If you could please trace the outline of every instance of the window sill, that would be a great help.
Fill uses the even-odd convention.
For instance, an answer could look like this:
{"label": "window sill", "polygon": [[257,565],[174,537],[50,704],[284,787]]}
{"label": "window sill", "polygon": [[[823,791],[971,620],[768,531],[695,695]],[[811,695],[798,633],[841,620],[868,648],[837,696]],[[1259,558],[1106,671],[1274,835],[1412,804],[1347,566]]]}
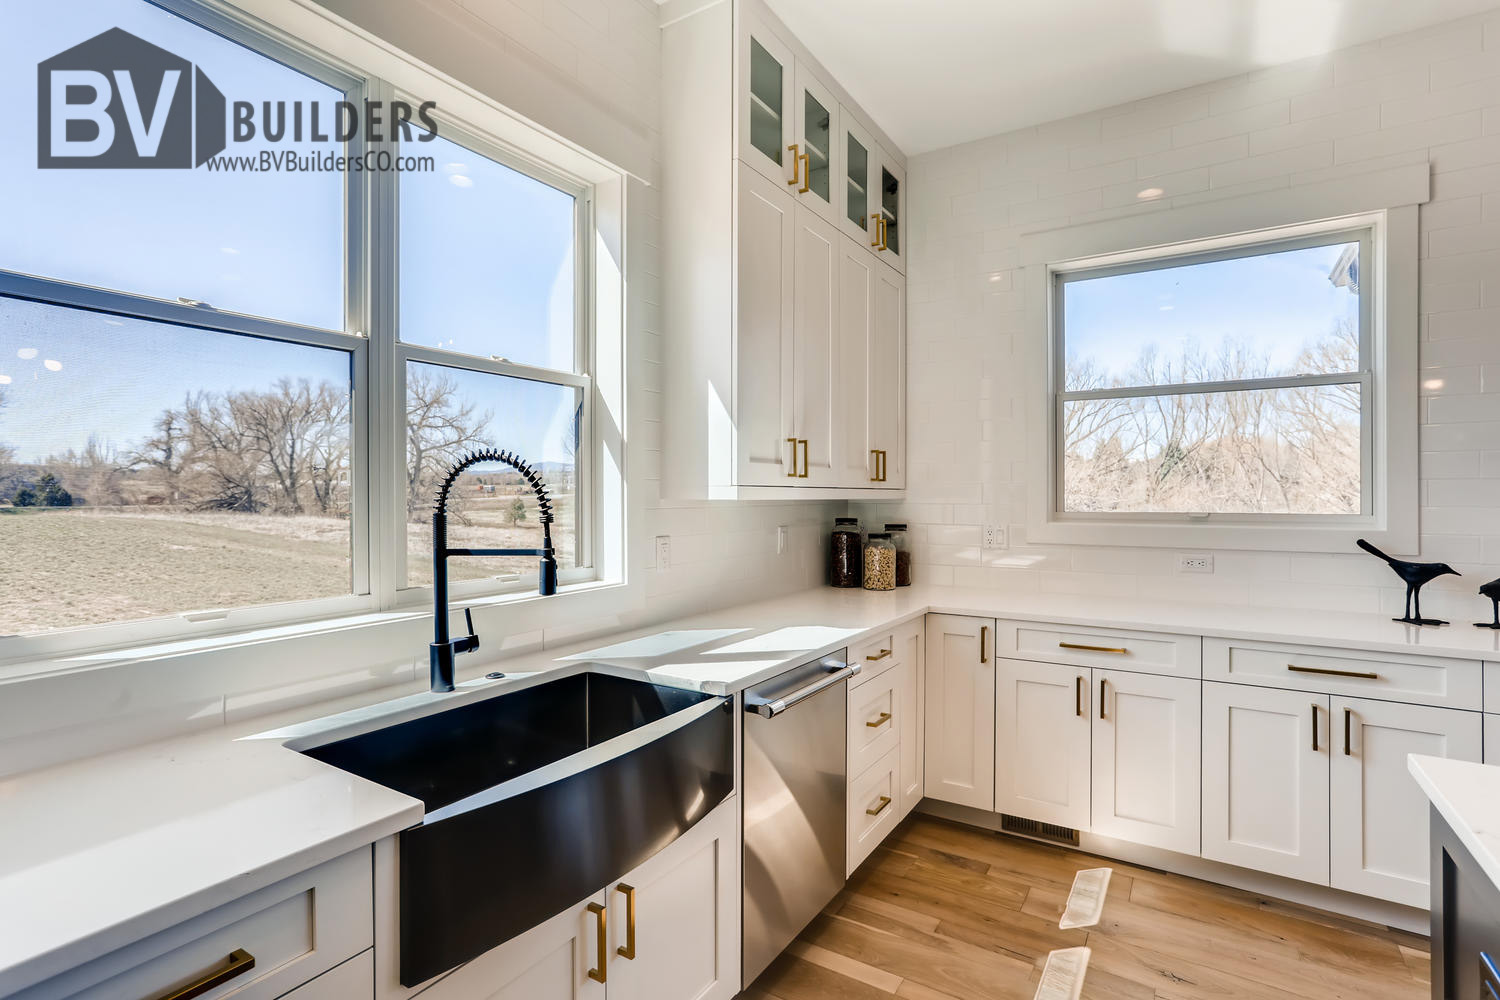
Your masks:
{"label": "window sill", "polygon": [[1301,524],[1229,522],[1214,523],[1211,519],[1200,523],[1135,521],[1126,519],[1050,520],[1028,525],[1027,543],[1038,544],[1245,550],[1324,553],[1355,552],[1355,538],[1364,538],[1392,552],[1416,552],[1418,541],[1415,525],[1404,528],[1381,525],[1374,518],[1336,524],[1305,522]]}

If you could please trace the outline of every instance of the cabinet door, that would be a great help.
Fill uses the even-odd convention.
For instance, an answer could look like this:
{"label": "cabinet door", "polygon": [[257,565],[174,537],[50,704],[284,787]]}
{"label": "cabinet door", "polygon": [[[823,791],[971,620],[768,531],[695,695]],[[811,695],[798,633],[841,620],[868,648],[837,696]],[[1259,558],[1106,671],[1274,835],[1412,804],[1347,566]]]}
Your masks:
{"label": "cabinet door", "polygon": [[791,50],[747,6],[744,10],[738,71],[739,159],[782,191],[791,189],[794,169],[801,172],[790,147],[796,142],[795,71]]}
{"label": "cabinet door", "polygon": [[735,387],[736,482],[740,485],[788,485],[794,483],[800,456],[795,453],[792,410],[794,242],[796,235],[796,204],[790,195],[759,174],[741,167],[739,173]]}
{"label": "cabinet door", "polygon": [[[844,240],[834,225],[799,202],[795,211],[793,301],[793,436],[799,440],[799,471],[796,479],[781,479],[784,484],[823,487],[839,485],[835,462],[837,342],[839,276]],[[747,292],[741,287],[741,302]]]}
{"label": "cabinet door", "polygon": [[870,433],[869,416],[872,403],[872,350],[875,338],[874,313],[878,272],[882,269],[873,255],[847,239],[840,239],[839,323],[837,388],[838,392],[838,418],[836,457],[839,485],[850,488],[874,488],[878,486],[878,466]]}
{"label": "cabinet door", "polygon": [[1203,780],[1202,857],[1326,886],[1329,875],[1329,696],[1210,682],[1203,684]]}
{"label": "cabinet door", "polygon": [[928,615],[926,621],[926,725],[924,793],[929,798],[994,811],[995,685],[993,650],[995,620],[946,615]]}
{"label": "cabinet door", "polygon": [[1332,754],[1330,802],[1331,886],[1416,907],[1429,906],[1429,869],[1428,802],[1406,767],[1409,753],[1476,761],[1481,759],[1482,715],[1460,710],[1334,697],[1331,702],[1335,736]]}
{"label": "cabinet door", "polygon": [[[727,1000],[739,993],[740,971],[738,799],[720,805],[682,837],[610,888],[608,1000]],[[631,920],[632,895],[635,915]]]}
{"label": "cabinet door", "polygon": [[905,488],[905,358],[906,338],[905,315],[905,278],[890,267],[882,264],[876,267],[868,364],[868,409],[865,422],[868,437],[867,450],[879,451],[880,481],[877,488],[900,489]]}
{"label": "cabinet door", "polygon": [[1484,762],[1490,764],[1500,764],[1500,714],[1484,714],[1483,745]]}
{"label": "cabinet door", "polygon": [[1091,727],[1090,673],[1087,668],[1001,659],[996,664],[996,688],[995,811],[1076,829],[1088,829],[1090,817]]}
{"label": "cabinet door", "polygon": [[1092,738],[1092,792],[1091,829],[1094,834],[1197,856],[1200,849],[1200,734],[1201,680],[1093,669],[1093,688],[1096,696]]}
{"label": "cabinet door", "polygon": [[876,177],[876,210],[881,216],[881,229],[875,235],[879,237],[878,255],[893,266],[899,273],[905,274],[905,241],[903,229],[905,200],[904,171],[890,156],[882,151]]}
{"label": "cabinet door", "polygon": [[836,142],[842,134],[839,124],[840,107],[829,89],[804,65],[799,63],[796,68],[795,112],[797,125],[795,141],[801,160],[798,172],[798,184],[793,187],[802,202],[832,225],[837,226],[840,213],[837,204],[842,193],[838,182],[843,172],[842,153]]}
{"label": "cabinet door", "polygon": [[598,935],[601,913],[589,909],[590,904],[601,910],[607,903],[602,892],[471,961],[418,995],[426,1000],[605,1000],[606,986],[589,975],[591,971],[608,976],[608,951],[601,951]]}
{"label": "cabinet door", "polygon": [[843,208],[840,218],[840,226],[859,245],[876,252],[879,245],[877,234],[878,202],[876,194],[881,156],[875,143],[847,108],[840,108],[840,122],[843,139],[841,145],[843,169]]}
{"label": "cabinet door", "polygon": [[924,775],[925,699],[925,650],[920,622],[916,627],[909,627],[895,636],[896,654],[902,659],[898,699],[900,739],[899,748],[900,816],[908,815],[923,796]]}
{"label": "cabinet door", "polygon": [[283,995],[282,1000],[356,1000],[373,997],[375,993],[373,950],[368,950],[288,993]]}

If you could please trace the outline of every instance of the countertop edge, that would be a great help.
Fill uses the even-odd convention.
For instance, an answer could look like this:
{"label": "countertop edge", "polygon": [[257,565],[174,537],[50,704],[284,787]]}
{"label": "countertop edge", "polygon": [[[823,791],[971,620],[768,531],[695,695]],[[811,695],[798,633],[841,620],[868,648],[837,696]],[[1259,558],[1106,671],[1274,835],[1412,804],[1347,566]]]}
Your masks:
{"label": "countertop edge", "polygon": [[[1408,770],[1431,803],[1494,884],[1500,888],[1500,858],[1495,855],[1496,845],[1482,839],[1471,815],[1467,815],[1463,805],[1449,786],[1458,779],[1458,773],[1473,768],[1488,768],[1496,790],[1484,798],[1500,806],[1500,770],[1493,765],[1413,754],[1408,757]],[[1467,775],[1471,779],[1483,773],[1474,770]],[[1456,769],[1455,764],[1466,765]]]}

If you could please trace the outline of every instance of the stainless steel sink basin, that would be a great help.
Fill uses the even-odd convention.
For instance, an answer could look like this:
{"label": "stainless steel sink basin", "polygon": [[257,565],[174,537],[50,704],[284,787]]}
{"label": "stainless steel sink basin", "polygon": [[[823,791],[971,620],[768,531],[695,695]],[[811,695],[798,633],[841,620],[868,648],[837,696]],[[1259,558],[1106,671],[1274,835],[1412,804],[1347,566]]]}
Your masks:
{"label": "stainless steel sink basin", "polygon": [[733,787],[733,730],[729,699],[586,671],[305,750],[307,755],[424,801],[424,822],[400,833],[401,983],[412,987],[490,949],[605,887],[687,830],[726,797]]}

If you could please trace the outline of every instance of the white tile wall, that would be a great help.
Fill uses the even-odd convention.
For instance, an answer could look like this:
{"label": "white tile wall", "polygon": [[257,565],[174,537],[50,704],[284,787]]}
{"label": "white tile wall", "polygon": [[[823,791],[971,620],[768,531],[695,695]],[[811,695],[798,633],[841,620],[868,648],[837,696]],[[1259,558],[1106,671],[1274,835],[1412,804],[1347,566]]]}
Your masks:
{"label": "white tile wall", "polygon": [[[1214,576],[1176,574],[1174,552],[1145,549],[1026,545],[1026,442],[1043,429],[1029,426],[1020,401],[1031,373],[1018,367],[1020,338],[1039,335],[1024,327],[1016,248],[1021,232],[1351,175],[1400,163],[1432,161],[1433,201],[1421,209],[1421,558],[1450,561],[1466,575],[1433,584],[1425,608],[1466,626],[1489,615],[1474,589],[1500,570],[1500,11],[1299,62],[922,155],[909,162],[910,486],[905,504],[853,505],[868,521],[904,518],[913,525],[916,571],[923,580],[1081,594],[1158,596],[1171,599],[1398,613],[1403,592],[1386,569],[1366,556],[1220,551]],[[985,522],[1010,525],[1012,548],[982,552],[979,530]],[[1144,204],[1135,195],[1150,186],[1164,189],[1161,198]]]}

